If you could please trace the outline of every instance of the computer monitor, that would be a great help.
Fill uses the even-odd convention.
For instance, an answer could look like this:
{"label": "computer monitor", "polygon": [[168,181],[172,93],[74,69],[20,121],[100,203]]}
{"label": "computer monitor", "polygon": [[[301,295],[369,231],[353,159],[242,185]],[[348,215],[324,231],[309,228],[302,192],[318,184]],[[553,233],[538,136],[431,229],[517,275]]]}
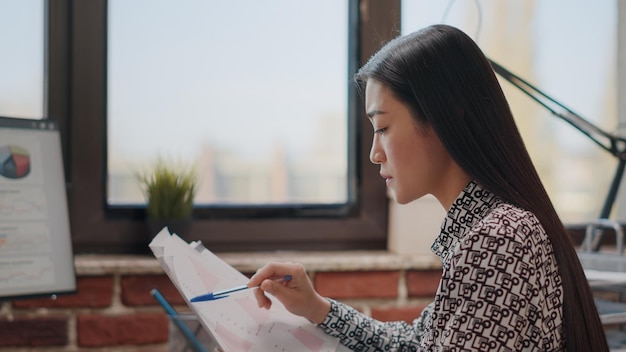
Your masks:
{"label": "computer monitor", "polygon": [[60,133],[58,126],[54,121],[0,117],[0,300],[48,295],[76,292],[76,280],[62,155]]}

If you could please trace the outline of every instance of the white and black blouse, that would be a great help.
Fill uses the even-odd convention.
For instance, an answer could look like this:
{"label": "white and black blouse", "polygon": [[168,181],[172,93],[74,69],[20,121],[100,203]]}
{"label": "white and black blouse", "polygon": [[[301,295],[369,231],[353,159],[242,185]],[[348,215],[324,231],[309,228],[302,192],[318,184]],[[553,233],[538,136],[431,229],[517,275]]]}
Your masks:
{"label": "white and black blouse", "polygon": [[551,243],[535,215],[503,201],[474,182],[470,182],[453,204],[441,226],[441,231],[431,248],[442,260],[443,272],[435,299],[411,325],[405,322],[381,322],[371,318],[342,303],[331,300],[331,310],[324,322],[318,325],[327,333],[340,338],[342,344],[355,351],[546,351],[562,350],[564,343],[562,316],[562,286]]}

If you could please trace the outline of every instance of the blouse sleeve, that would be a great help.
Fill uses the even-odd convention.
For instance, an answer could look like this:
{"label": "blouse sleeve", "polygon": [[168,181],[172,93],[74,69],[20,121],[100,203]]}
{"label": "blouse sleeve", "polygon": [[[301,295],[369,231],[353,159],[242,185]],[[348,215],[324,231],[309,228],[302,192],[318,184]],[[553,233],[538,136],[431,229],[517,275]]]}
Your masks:
{"label": "blouse sleeve", "polygon": [[331,303],[331,309],[325,320],[318,326],[329,335],[338,337],[341,343],[354,351],[418,351],[421,337],[423,333],[423,318],[427,316],[432,304],[425,308],[420,317],[414,320],[412,325],[404,321],[382,322],[374,319],[345,304],[329,299]]}

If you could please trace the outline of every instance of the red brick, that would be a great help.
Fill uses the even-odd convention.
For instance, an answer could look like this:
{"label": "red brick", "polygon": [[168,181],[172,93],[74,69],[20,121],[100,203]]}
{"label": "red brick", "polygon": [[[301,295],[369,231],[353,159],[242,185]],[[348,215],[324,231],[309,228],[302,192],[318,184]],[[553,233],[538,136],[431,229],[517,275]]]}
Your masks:
{"label": "red brick", "polygon": [[166,275],[129,275],[122,277],[121,283],[121,298],[124,305],[131,306],[139,306],[154,305],[158,304],[150,292],[156,288],[165,298],[171,305],[183,305],[187,303],[184,300],[170,280]]}
{"label": "red brick", "polygon": [[101,308],[108,307],[111,305],[113,293],[113,280],[112,276],[88,276],[77,278],[77,293],[73,294],[66,294],[60,295],[54,300],[49,297],[14,301],[12,305],[16,308],[49,307],[78,307]]}
{"label": "red brick", "polygon": [[156,313],[147,313],[142,314],[115,316],[85,315],[81,315],[77,317],[77,325],[78,345],[81,347],[96,347],[126,345],[141,345],[167,342],[169,337],[168,322],[166,314]]}
{"label": "red brick", "polygon": [[419,305],[415,306],[395,307],[371,307],[371,316],[376,319],[382,321],[404,321],[408,323],[412,323],[414,319],[420,316],[421,313],[426,306],[427,305]]}
{"label": "red brick", "polygon": [[319,272],[315,274],[314,280],[314,284],[318,292],[322,295],[338,299],[353,298],[390,298],[397,297],[398,293],[399,272],[391,271],[370,271],[366,272]]}
{"label": "red brick", "polygon": [[0,347],[15,346],[36,346],[40,347],[45,346],[65,346],[68,342],[68,326],[66,317],[57,317],[50,316],[46,317],[40,317],[34,318],[20,317],[10,320],[4,319],[0,319]]}
{"label": "red brick", "polygon": [[406,283],[409,297],[434,297],[437,291],[437,290],[441,276],[441,270],[423,270],[421,271],[413,271],[407,272],[406,279]]}

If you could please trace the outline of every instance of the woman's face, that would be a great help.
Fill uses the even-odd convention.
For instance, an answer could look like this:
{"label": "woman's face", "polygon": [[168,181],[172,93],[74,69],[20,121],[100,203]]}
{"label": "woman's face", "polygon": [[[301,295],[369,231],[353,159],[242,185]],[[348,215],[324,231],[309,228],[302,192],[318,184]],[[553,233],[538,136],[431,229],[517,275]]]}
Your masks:
{"label": "woman's face", "polygon": [[405,204],[428,194],[433,194],[444,205],[444,197],[447,192],[446,184],[459,169],[445,149],[431,126],[419,126],[413,118],[407,106],[396,99],[390,90],[384,85],[376,80],[371,79],[367,81],[365,99],[366,111],[374,130],[374,136],[369,159],[375,164],[380,165],[380,172],[395,201],[400,204]]}

